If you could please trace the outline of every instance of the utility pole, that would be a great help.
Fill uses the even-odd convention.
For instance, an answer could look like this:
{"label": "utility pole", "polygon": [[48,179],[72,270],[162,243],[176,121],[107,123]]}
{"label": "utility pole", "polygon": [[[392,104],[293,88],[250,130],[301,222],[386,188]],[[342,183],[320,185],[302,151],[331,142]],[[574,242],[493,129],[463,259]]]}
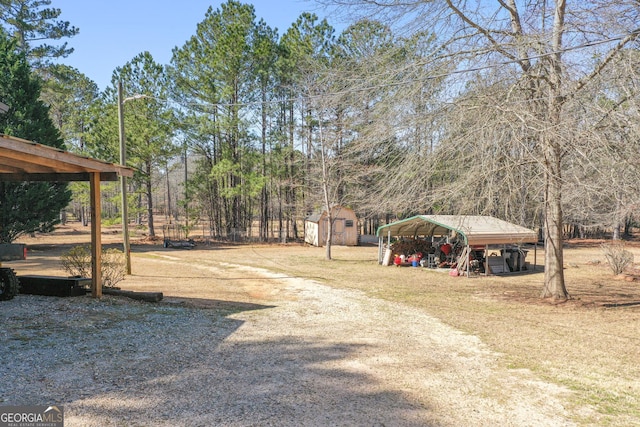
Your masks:
{"label": "utility pole", "polygon": [[[125,176],[121,175],[120,178],[121,189],[122,219],[123,244],[126,262],[126,274],[131,275],[130,243],[129,239],[128,218],[127,185]],[[126,151],[124,127],[123,104],[123,88],[122,81],[118,81],[118,107],[119,129],[120,151],[120,163],[122,166],[126,166]]]}

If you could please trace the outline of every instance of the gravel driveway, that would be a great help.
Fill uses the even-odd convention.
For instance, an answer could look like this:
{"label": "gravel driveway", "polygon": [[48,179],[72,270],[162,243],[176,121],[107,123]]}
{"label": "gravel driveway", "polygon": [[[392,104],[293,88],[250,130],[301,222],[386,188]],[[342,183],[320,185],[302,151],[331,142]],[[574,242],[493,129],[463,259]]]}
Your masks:
{"label": "gravel driveway", "polygon": [[[21,295],[0,305],[0,353],[0,405],[21,404],[64,405],[66,426],[489,426],[570,426],[563,403],[569,392],[535,378],[529,371],[504,368],[500,355],[492,352],[476,337],[459,332],[413,308],[368,297],[362,293],[336,289],[308,280],[280,276],[266,271],[230,265],[217,267],[200,264],[195,270],[206,271],[208,277],[228,277],[215,283],[231,288],[255,279],[252,292],[270,296],[261,303],[208,301],[208,308],[170,297],[158,305],[111,297],[96,301],[87,297],[59,298]],[[172,258],[145,261],[152,267],[171,268]]]}

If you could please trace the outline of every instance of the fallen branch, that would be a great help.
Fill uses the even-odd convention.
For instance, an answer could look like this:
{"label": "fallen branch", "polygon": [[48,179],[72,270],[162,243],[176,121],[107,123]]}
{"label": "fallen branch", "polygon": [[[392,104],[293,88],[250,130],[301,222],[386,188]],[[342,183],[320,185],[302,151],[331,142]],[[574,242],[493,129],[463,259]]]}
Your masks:
{"label": "fallen branch", "polygon": [[148,302],[160,302],[163,298],[163,292],[140,292],[130,291],[108,288],[103,288],[103,294],[115,296],[122,296],[137,300],[142,300]]}

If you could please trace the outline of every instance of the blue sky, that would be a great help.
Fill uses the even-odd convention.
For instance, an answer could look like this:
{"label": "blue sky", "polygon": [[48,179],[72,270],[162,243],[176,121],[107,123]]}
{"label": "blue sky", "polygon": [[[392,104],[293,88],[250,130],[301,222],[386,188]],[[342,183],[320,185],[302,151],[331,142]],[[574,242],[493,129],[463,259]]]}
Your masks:
{"label": "blue sky", "polygon": [[[52,0],[51,6],[62,10],[61,19],[80,29],[80,33],[67,41],[76,51],[60,62],[74,67],[94,81],[102,91],[110,84],[111,74],[116,67],[123,65],[141,52],[148,51],[152,54],[156,62],[163,64],[169,63],[172,49],[176,46],[180,46],[195,33],[197,24],[202,21],[209,6],[216,10],[224,1],[217,0],[184,0],[180,1],[160,0]],[[295,0],[241,0],[255,6],[257,20],[263,18],[269,26],[278,28],[278,34],[283,34],[299,16],[304,11],[314,12],[322,18],[324,14],[313,1]]]}

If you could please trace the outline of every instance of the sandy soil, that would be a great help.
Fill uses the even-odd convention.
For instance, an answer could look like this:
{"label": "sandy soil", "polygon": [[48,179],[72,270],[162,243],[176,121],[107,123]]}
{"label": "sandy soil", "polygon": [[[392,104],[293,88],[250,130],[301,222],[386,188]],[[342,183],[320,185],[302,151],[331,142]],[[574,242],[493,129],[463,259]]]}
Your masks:
{"label": "sandy soil", "polygon": [[[530,371],[505,368],[500,355],[489,350],[479,338],[459,332],[415,308],[375,299],[357,291],[335,289],[317,282],[241,266],[215,249],[165,250],[155,245],[134,250],[134,274],[121,284],[128,290],[164,292],[165,300],[157,305],[171,312],[154,309],[154,322],[141,321],[133,330],[123,326],[126,321],[103,321],[105,334],[110,331],[113,341],[106,345],[103,333],[81,335],[82,347],[69,343],[85,362],[72,362],[73,381],[59,379],[57,386],[46,387],[23,372],[19,378],[9,363],[3,367],[5,386],[0,388],[0,404],[25,404],[60,399],[66,410],[66,426],[146,425],[228,426],[273,425],[452,426],[573,426],[563,402],[570,392],[536,378]],[[110,315],[87,297],[78,298],[73,309],[69,299],[19,296],[13,301],[3,303],[2,321],[15,323],[22,310],[35,310],[41,304],[40,316],[57,316],[58,334],[74,336],[61,319],[84,304],[91,308],[93,317]],[[38,242],[29,259],[13,266],[22,274],[57,274],[57,254],[64,247],[49,247]],[[146,304],[106,296],[103,305],[137,313],[147,320]],[[30,345],[42,346],[42,341],[25,341],[16,346],[11,335],[0,337],[9,350],[24,355]],[[45,357],[35,356],[28,364],[19,365],[22,372],[33,365],[61,369]],[[90,361],[98,356],[90,348],[103,348],[99,365],[109,376],[98,374]],[[156,341],[141,338],[151,336],[161,337]],[[22,318],[24,328],[32,320]]]}

